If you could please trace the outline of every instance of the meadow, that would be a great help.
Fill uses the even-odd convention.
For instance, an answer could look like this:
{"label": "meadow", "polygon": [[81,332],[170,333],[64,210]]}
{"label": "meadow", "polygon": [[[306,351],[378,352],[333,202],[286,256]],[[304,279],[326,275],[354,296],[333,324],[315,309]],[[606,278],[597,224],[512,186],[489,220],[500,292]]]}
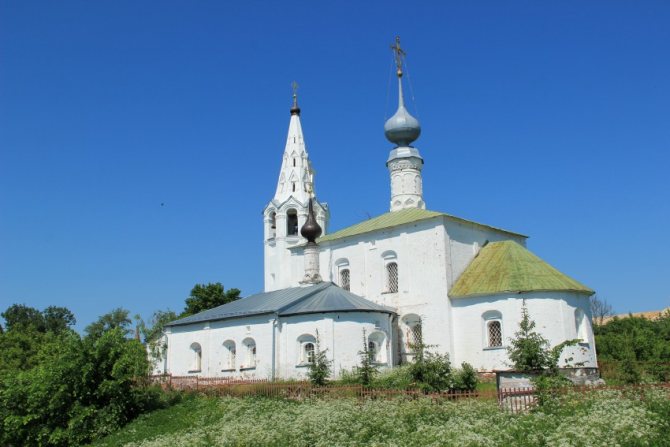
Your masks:
{"label": "meadow", "polygon": [[550,400],[540,407],[522,414],[512,414],[501,410],[495,402],[470,399],[454,402],[447,401],[435,402],[428,398],[360,399],[351,398],[290,400],[253,397],[215,397],[186,393],[181,402],[168,408],[143,415],[116,433],[93,444],[97,446],[297,446],[535,446],[670,446],[670,389],[661,389],[621,391],[595,391],[585,394],[570,393]]}

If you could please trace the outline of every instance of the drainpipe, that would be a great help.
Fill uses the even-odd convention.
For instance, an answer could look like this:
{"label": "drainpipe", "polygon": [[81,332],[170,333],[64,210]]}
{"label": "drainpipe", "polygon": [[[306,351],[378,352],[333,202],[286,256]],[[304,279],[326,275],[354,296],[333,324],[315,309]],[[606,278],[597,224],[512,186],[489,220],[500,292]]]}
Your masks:
{"label": "drainpipe", "polygon": [[276,314],[274,319],[271,320],[272,326],[272,372],[271,376],[273,383],[276,378],[276,333],[278,322],[278,314]]}

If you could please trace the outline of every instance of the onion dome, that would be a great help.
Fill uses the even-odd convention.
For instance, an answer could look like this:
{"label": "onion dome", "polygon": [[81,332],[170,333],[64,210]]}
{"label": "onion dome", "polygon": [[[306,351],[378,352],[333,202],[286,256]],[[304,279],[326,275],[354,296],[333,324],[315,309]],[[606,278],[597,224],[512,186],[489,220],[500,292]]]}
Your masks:
{"label": "onion dome", "polygon": [[404,106],[402,98],[402,91],[400,91],[399,107],[395,114],[387,120],[384,126],[385,135],[388,140],[400,147],[404,146],[408,146],[419,137],[421,130],[418,120],[411,115]]}
{"label": "onion dome", "polygon": [[314,244],[316,240],[322,233],[322,229],[318,223],[314,215],[313,204],[313,200],[310,198],[309,200],[307,220],[301,229],[301,235],[307,239],[309,244],[310,243]]}
{"label": "onion dome", "polygon": [[395,114],[387,120],[384,126],[385,135],[388,140],[400,147],[404,147],[408,146],[419,137],[421,130],[420,124],[417,119],[410,115],[404,105],[402,85],[402,77],[403,73],[402,66],[402,59],[405,53],[400,47],[400,40],[397,36],[395,45],[391,47],[395,54],[397,68],[398,86],[398,108]]}

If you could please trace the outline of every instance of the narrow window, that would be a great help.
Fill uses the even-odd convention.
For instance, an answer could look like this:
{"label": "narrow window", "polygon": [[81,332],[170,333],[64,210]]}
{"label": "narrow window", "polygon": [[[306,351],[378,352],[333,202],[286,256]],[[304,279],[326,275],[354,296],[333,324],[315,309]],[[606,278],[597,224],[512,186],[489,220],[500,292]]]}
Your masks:
{"label": "narrow window", "polygon": [[396,262],[391,262],[386,265],[387,275],[387,292],[394,293],[398,292],[398,266]]}
{"label": "narrow window", "polygon": [[202,364],[202,352],[201,347],[198,343],[194,343],[190,346],[192,353],[192,363],[189,372],[200,372]]}
{"label": "narrow window", "polygon": [[298,234],[298,217],[296,209],[290,209],[287,213],[287,235],[292,236]]}
{"label": "narrow window", "polygon": [[276,212],[272,211],[269,216],[269,221],[268,238],[273,240],[276,236]]}
{"label": "narrow window", "polygon": [[340,285],[342,289],[349,291],[350,289],[350,270],[348,269],[342,269],[340,272]]}
{"label": "narrow window", "polygon": [[236,369],[236,349],[235,342],[231,340],[227,340],[229,341],[224,342],[225,355],[224,364],[224,369]]}
{"label": "narrow window", "polygon": [[488,347],[502,347],[502,335],[501,322],[498,320],[494,320],[487,323],[488,340]]}
{"label": "narrow window", "polygon": [[253,368],[257,365],[256,345],[255,341],[251,338],[246,338],[243,342],[246,351],[245,362],[242,368]]}
{"label": "narrow window", "polygon": [[378,351],[376,343],[373,341],[369,341],[368,344],[368,351],[369,359],[374,362],[378,361],[377,360],[377,357]]}
{"label": "narrow window", "polygon": [[[296,160],[297,159],[293,158],[293,167],[296,167]],[[295,143],[295,139],[294,137],[294,141]]]}
{"label": "narrow window", "polygon": [[313,343],[309,342],[304,344],[304,361],[307,363],[314,363],[315,357],[315,346]]}

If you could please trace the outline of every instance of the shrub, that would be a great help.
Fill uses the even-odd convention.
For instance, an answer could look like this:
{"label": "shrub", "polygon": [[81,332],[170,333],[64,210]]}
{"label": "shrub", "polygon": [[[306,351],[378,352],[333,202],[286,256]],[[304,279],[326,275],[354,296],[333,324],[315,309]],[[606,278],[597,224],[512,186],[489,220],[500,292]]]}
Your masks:
{"label": "shrub", "polygon": [[462,391],[472,391],[476,390],[479,379],[475,370],[469,363],[463,362],[460,370],[456,370],[454,374],[454,389]]}
{"label": "shrub", "polygon": [[380,374],[376,376],[372,386],[385,389],[407,389],[412,388],[415,384],[410,369],[410,365],[403,365],[380,372]]}

